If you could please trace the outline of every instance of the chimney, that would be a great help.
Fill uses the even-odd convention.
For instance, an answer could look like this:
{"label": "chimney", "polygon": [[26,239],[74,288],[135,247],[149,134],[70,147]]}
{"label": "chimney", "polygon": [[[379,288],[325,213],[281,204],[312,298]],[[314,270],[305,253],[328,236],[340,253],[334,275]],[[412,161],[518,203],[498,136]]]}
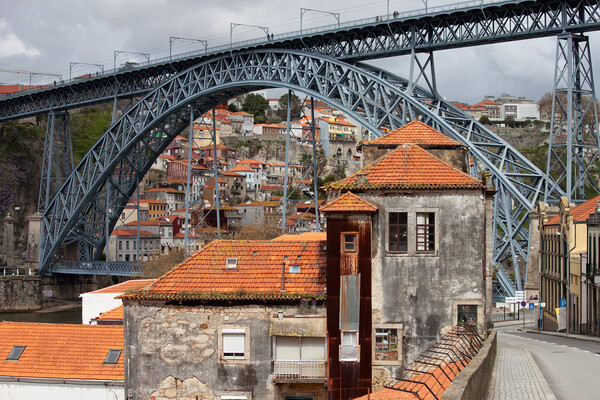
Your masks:
{"label": "chimney", "polygon": [[367,185],[369,184],[367,174],[364,172],[358,172],[357,175],[356,184],[359,185]]}

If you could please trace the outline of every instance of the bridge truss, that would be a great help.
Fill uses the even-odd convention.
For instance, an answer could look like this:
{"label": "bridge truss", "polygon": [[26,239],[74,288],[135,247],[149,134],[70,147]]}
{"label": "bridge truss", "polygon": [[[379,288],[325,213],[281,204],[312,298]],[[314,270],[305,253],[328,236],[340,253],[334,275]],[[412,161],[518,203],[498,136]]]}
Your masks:
{"label": "bridge truss", "polygon": [[[474,160],[472,173],[479,177],[484,170],[491,171],[497,190],[497,228],[500,235],[496,241],[496,257],[502,256],[501,250],[510,248],[513,254],[527,256],[527,214],[547,183],[545,174],[493,133],[449,104],[433,96],[430,92],[418,87],[407,93],[408,81],[367,65],[352,65],[330,58],[304,53],[279,50],[264,50],[222,56],[200,64],[170,79],[136,103],[118,119],[84,157],[48,207],[42,220],[43,238],[40,253],[41,272],[47,272],[59,248],[77,243],[80,259],[90,260],[98,257],[106,243],[105,231],[111,231],[129,198],[137,187],[137,177],[143,175],[171,141],[190,123],[190,107],[196,107],[199,113],[203,113],[224,100],[242,93],[269,87],[281,87],[304,92],[345,112],[373,132],[380,132],[381,126],[394,129],[413,119],[420,119],[468,146]],[[560,189],[550,184],[550,192],[557,196],[561,194]]]}

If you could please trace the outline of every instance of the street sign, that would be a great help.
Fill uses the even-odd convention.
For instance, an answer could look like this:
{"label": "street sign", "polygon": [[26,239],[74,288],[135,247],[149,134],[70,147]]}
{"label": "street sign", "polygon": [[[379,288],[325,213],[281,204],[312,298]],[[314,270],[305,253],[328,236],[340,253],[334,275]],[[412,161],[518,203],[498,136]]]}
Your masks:
{"label": "street sign", "polygon": [[560,307],[562,308],[566,307],[566,298],[561,298],[560,301]]}
{"label": "street sign", "polygon": [[527,306],[527,302],[525,301],[523,301],[519,304],[521,304],[521,308],[522,306],[523,308]]}
{"label": "street sign", "polygon": [[525,300],[526,296],[526,291],[516,291],[515,293],[515,297],[520,300]]}
{"label": "street sign", "polygon": [[532,310],[535,308],[535,303],[529,303],[529,309]]}
{"label": "street sign", "polygon": [[518,299],[515,297],[506,297],[505,300],[505,302],[509,304],[516,303],[518,302]]}

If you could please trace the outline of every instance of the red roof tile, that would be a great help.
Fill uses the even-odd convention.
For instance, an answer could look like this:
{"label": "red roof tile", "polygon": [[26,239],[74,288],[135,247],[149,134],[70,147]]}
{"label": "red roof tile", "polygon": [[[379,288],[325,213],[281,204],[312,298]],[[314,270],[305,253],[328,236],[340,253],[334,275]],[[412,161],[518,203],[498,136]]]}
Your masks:
{"label": "red roof tile", "polygon": [[413,120],[403,126],[380,137],[363,143],[363,145],[399,145],[407,143],[416,144],[425,148],[433,146],[438,147],[454,147],[462,145],[457,141],[452,139],[421,121]]}
{"label": "red roof tile", "polygon": [[[324,299],[326,292],[326,261],[325,240],[323,236],[323,240],[292,240],[228,241],[216,240],[211,243],[158,279],[156,283],[133,294],[123,296],[124,299],[204,300],[259,300],[310,299]],[[227,259],[237,259],[236,268],[226,268]],[[293,265],[300,266],[300,273],[290,273],[288,268]],[[284,267],[284,291],[282,291],[282,267]]]}
{"label": "red roof tile", "polygon": [[321,207],[320,210],[324,212],[345,212],[349,211],[358,212],[377,212],[378,208],[360,197],[348,191],[343,194],[330,202]]}
{"label": "red roof tile", "polygon": [[[600,195],[595,197],[571,209],[571,213],[574,221],[578,222],[582,222],[587,220],[590,215],[594,213],[597,207],[600,200]],[[548,220],[545,225],[556,225],[560,223],[560,215],[556,215]]]}
{"label": "red roof tile", "polygon": [[104,288],[88,293],[124,293],[128,291],[136,290],[148,285],[156,281],[156,279],[133,279],[135,280],[130,280]]}
{"label": "red roof tile", "polygon": [[94,321],[123,321],[123,307],[122,305],[120,306],[100,314],[98,317],[91,319]]}
{"label": "red roof tile", "polygon": [[[120,356],[116,364],[103,364],[109,349],[123,349],[123,326],[80,325],[37,323],[0,322],[0,376],[66,379],[106,380],[119,381],[124,381],[123,352]],[[26,346],[18,361],[5,360],[15,344]]]}
{"label": "red roof tile", "polygon": [[336,189],[347,190],[392,189],[437,189],[482,188],[482,182],[447,164],[417,145],[406,144],[391,151],[374,162],[363,168],[358,172],[344,179],[330,184],[325,187],[326,190]]}

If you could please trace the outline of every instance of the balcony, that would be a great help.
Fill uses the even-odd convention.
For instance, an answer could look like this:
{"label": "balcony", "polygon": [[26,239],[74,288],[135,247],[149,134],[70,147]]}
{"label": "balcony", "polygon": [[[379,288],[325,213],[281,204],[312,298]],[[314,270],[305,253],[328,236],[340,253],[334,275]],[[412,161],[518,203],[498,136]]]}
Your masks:
{"label": "balcony", "polygon": [[278,383],[301,382],[324,382],[326,379],[326,365],[325,361],[284,361],[276,360],[274,363],[274,380]]}

